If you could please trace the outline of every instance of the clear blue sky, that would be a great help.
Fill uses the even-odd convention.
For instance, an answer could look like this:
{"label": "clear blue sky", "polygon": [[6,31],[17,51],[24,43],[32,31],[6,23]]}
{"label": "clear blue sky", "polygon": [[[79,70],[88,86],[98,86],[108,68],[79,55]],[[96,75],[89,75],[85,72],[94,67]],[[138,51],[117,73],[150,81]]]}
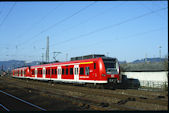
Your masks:
{"label": "clear blue sky", "polygon": [[0,2],[0,61],[15,60],[24,60],[28,62],[36,60],[42,61],[42,53],[45,53],[45,49],[41,49],[46,47],[46,37],[49,36],[50,46],[50,61],[53,61],[53,52],[63,52],[57,56],[57,60],[66,61],[66,54],[68,54],[68,60],[72,57],[90,54],[104,54],[109,56],[118,58],[121,61],[125,61],[130,62],[137,59],[141,59],[146,57],[159,57],[159,46],[161,46],[161,56],[163,57],[168,54],[168,9],[164,9],[168,6],[167,1],[118,1],[101,1],[97,2],[91,1],[79,1],[73,2]]}

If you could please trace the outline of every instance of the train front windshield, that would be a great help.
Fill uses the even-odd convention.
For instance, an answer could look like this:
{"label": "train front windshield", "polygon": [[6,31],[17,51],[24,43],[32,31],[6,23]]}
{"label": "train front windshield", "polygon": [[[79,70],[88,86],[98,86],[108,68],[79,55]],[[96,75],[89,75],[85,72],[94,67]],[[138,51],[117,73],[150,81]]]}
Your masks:
{"label": "train front windshield", "polygon": [[117,59],[113,58],[104,58],[103,60],[105,67],[107,75],[108,74],[118,74],[119,72],[119,67]]}

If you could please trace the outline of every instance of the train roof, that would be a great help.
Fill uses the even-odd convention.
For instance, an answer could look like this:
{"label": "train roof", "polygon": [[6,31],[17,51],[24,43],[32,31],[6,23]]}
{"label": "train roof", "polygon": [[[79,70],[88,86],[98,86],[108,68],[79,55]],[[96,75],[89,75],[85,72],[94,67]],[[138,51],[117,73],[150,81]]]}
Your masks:
{"label": "train roof", "polygon": [[71,61],[80,60],[88,59],[101,57],[105,57],[105,55],[101,54],[89,54],[91,55],[79,56],[75,57],[71,57]]}
{"label": "train roof", "polygon": [[71,61],[59,62],[47,64],[38,65],[34,66],[31,66],[32,68],[37,67],[47,67],[53,65],[60,65],[65,64],[76,63],[85,62],[96,61],[100,59],[98,58],[94,58],[90,59],[86,59],[82,60]]}
{"label": "train roof", "polygon": [[[39,67],[46,67],[56,65],[65,65],[63,64],[67,65],[65,64],[76,63],[85,62],[98,61],[100,59],[107,60],[111,60],[109,59],[114,60],[118,60],[116,58],[108,57],[107,57],[103,55],[101,56],[103,57],[99,57],[98,53],[97,55],[93,56],[96,57],[96,58],[83,59],[70,61],[61,62],[57,62],[45,64],[37,65],[33,66],[29,66],[32,68]],[[20,69],[24,69],[30,67],[28,66],[26,67],[21,67],[14,70]],[[91,57],[93,55],[88,55],[88,57]]]}

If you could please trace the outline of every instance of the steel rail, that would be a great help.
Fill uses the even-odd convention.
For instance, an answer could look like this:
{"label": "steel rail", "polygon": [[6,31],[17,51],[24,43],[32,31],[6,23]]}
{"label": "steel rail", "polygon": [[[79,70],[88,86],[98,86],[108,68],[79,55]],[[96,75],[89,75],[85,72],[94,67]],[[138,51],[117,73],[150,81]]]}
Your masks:
{"label": "steel rail", "polygon": [[47,111],[47,110],[38,106],[24,100],[12,95],[1,90],[0,91],[0,92],[7,95],[20,101],[27,104],[39,109],[43,111]]}

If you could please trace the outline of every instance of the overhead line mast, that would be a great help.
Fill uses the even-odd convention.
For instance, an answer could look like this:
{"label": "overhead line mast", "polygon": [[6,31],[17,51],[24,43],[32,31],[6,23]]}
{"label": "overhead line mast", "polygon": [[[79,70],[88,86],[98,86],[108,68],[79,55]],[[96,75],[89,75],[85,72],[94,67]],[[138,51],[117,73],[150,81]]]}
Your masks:
{"label": "overhead line mast", "polygon": [[46,62],[49,62],[49,35],[47,38],[47,42],[46,55]]}

